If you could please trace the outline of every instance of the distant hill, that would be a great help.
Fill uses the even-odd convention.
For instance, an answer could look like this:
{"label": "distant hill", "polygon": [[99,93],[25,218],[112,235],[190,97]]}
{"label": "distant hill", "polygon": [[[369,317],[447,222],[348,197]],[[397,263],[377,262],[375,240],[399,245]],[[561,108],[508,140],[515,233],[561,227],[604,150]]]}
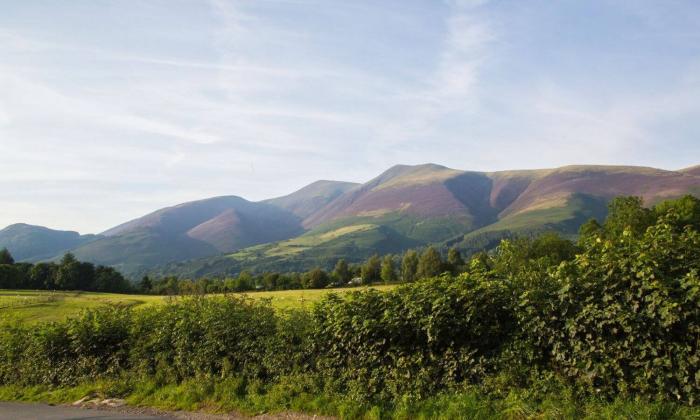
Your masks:
{"label": "distant hill", "polygon": [[608,200],[621,195],[640,195],[648,205],[688,193],[700,195],[700,175],[696,175],[696,169],[681,171],[666,171],[652,168],[621,166],[570,166],[554,169],[506,171],[488,173],[461,171],[432,164],[414,166],[398,165],[366,183],[350,189],[304,219],[302,223],[307,230],[302,236],[243,249],[232,254],[184,263],[164,268],[162,272],[176,272],[192,276],[222,273],[234,273],[243,269],[266,270],[305,270],[317,265],[330,267],[338,258],[359,261],[374,253],[399,252],[403,249],[430,244],[456,246],[470,252],[495,246],[501,238],[550,230],[573,236],[583,222],[591,218],[605,218]]}
{"label": "distant hill", "polygon": [[78,246],[98,239],[97,235],[81,235],[76,232],[55,230],[44,227],[19,223],[8,226],[0,231],[0,249],[7,248],[11,253],[16,261],[38,261],[56,256]]}
{"label": "distant hill", "polygon": [[266,203],[256,203],[234,196],[225,196],[191,202],[165,208],[105,231],[102,239],[78,247],[73,251],[77,258],[115,266],[128,274],[137,273],[155,265],[176,261],[225,253],[261,243],[290,238],[302,234],[301,219],[291,212]]}
{"label": "distant hill", "polygon": [[320,180],[288,195],[259,202],[251,202],[236,196],[217,197],[168,207],[110,229],[100,236],[83,239],[76,233],[69,235],[75,242],[41,248],[42,241],[26,241],[19,255],[50,256],[70,249],[81,259],[115,266],[132,277],[148,272],[194,276],[238,273],[241,269],[299,271],[319,265],[329,267],[339,258],[357,262],[374,253],[393,253],[430,244],[458,247],[470,252],[494,246],[500,238],[549,230],[573,236],[581,224],[592,217],[602,219],[606,214],[608,201],[617,195],[640,195],[648,205],[685,194],[700,195],[700,166],[674,171],[628,166],[569,166],[551,169],[486,172],[463,171],[432,164],[410,166],[398,164],[364,184]]}

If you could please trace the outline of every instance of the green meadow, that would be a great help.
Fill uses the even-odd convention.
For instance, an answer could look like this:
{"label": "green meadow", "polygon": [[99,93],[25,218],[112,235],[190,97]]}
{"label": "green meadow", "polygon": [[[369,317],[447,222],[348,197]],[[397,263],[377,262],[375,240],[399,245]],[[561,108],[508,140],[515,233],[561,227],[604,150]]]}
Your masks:
{"label": "green meadow", "polygon": [[[22,323],[35,323],[49,321],[59,321],[78,314],[84,310],[101,306],[113,305],[127,306],[137,308],[146,308],[150,306],[162,304],[177,297],[146,295],[134,295],[103,293],[83,292],[45,291],[16,290],[0,290],[0,324],[18,321]],[[259,299],[269,299],[273,307],[277,309],[284,309],[308,307],[329,293],[345,293],[355,290],[362,290],[367,288],[338,288],[336,289],[321,289],[251,292],[240,294]],[[394,287],[390,285],[379,285],[371,287],[380,290],[384,290]]]}

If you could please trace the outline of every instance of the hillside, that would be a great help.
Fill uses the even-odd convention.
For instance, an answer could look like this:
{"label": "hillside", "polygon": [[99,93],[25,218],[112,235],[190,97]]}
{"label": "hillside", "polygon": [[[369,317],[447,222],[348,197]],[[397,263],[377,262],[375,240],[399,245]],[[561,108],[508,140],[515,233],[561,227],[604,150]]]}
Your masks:
{"label": "hillside", "polygon": [[[566,235],[575,235],[580,224],[593,217],[600,219],[606,215],[608,200],[621,195],[640,195],[648,205],[688,193],[700,195],[700,166],[674,171],[632,166],[569,166],[551,169],[486,172],[463,171],[432,164],[414,166],[397,165],[363,184],[329,181],[318,181],[288,195],[259,202],[251,202],[236,196],[218,197],[186,203],[162,209],[107,230],[99,237],[47,230],[10,227],[2,231],[0,245],[12,243],[20,258],[54,258],[70,249],[81,259],[114,266],[133,277],[149,272],[194,276],[236,273],[244,269],[260,270],[301,271],[317,265],[331,267],[339,257],[358,262],[375,253],[393,253],[430,244],[456,246],[470,252],[494,246],[500,238],[552,229]],[[23,230],[32,234],[18,235]]]}
{"label": "hillside", "polygon": [[8,248],[16,261],[37,261],[59,255],[75,247],[99,239],[94,235],[81,235],[76,232],[55,230],[44,227],[19,223],[8,226],[0,231],[0,249],[4,248]]}
{"label": "hillside", "polygon": [[79,259],[116,266],[127,274],[132,275],[155,265],[230,252],[249,246],[293,237],[303,232],[299,217],[288,211],[266,203],[256,203],[234,196],[226,196],[190,202],[163,209],[108,230],[103,233],[104,238],[73,250]]}
{"label": "hillside", "polygon": [[285,196],[267,200],[263,202],[289,211],[303,219],[310,218],[332,201],[341,195],[360,185],[356,183],[334,181],[320,180],[308,185],[293,193]]}
{"label": "hillside", "polygon": [[680,172],[685,173],[691,175],[700,176],[700,165],[699,165],[691,167],[687,168],[686,168],[680,171]]}
{"label": "hillside", "polygon": [[502,237],[551,230],[573,236],[583,222],[591,218],[603,219],[607,211],[607,202],[615,196],[626,195],[642,196],[648,205],[687,193],[700,194],[700,178],[693,169],[684,171],[668,171],[651,168],[623,166],[570,166],[552,169],[507,171],[485,173],[460,171],[432,164],[414,166],[398,165],[364,184],[352,188],[301,222],[308,230],[304,235],[284,241],[259,245],[227,255],[162,267],[160,273],[174,272],[190,276],[235,273],[243,269],[264,270],[304,270],[317,265],[329,267],[340,257],[359,262],[374,253],[399,252],[404,249],[435,243],[458,247],[470,252],[495,246]]}

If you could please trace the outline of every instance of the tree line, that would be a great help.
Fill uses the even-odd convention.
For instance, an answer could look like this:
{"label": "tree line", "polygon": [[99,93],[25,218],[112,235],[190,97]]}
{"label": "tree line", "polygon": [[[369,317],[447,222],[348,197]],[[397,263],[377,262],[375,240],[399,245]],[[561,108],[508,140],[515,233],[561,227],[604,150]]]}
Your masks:
{"label": "tree line", "polygon": [[366,285],[380,283],[390,284],[415,281],[420,278],[432,277],[445,272],[456,274],[465,270],[465,263],[460,251],[455,248],[450,248],[445,258],[436,248],[431,246],[423,250],[409,250],[401,255],[390,254],[382,256],[374,254],[360,264],[350,264],[344,259],[339,259],[332,270],[327,270],[317,267],[303,273],[266,272],[256,274],[245,270],[235,277],[219,278],[180,279],[174,276],[155,278],[144,276],[136,285],[137,290],[143,293],[174,295],[181,294],[196,294],[251,291],[262,290],[270,291],[277,290],[314,289]]}
{"label": "tree line", "polygon": [[80,262],[70,253],[66,254],[58,263],[50,262],[41,262],[36,264],[15,262],[10,252],[3,248],[0,252],[0,289],[66,290],[74,290],[123,293],[129,293],[134,291],[132,284],[127,280],[115,268],[84,262]]}

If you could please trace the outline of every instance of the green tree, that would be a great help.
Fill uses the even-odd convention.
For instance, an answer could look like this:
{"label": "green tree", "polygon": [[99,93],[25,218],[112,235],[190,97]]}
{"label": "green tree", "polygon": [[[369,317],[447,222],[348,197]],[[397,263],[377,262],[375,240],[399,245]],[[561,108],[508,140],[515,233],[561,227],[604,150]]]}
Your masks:
{"label": "green tree", "polygon": [[416,280],[417,269],[419,260],[417,252],[414,250],[408,250],[404,255],[402,259],[401,268],[401,278],[403,282],[412,282]]}
{"label": "green tree", "polygon": [[280,277],[280,273],[265,273],[263,277],[263,285],[266,290],[274,290],[277,288],[279,281]]}
{"label": "green tree", "polygon": [[[101,266],[94,267],[94,279],[91,286],[93,290],[105,292],[127,292],[131,291],[131,286],[123,276],[118,271],[111,267]],[[147,276],[144,277],[150,282]]]}
{"label": "green tree", "polygon": [[[78,262],[78,277],[76,287],[79,290],[83,290],[87,291],[96,290],[96,274],[95,267],[92,263],[86,262]],[[110,286],[104,285],[102,287],[108,287]],[[109,279],[104,280],[109,282]]]}
{"label": "green tree", "polygon": [[247,291],[253,289],[253,277],[250,272],[246,271],[242,271],[236,279],[234,285],[234,291]]}
{"label": "green tree", "polygon": [[603,234],[603,228],[599,222],[594,218],[592,218],[580,226],[579,231],[579,244],[586,240],[595,236]]}
{"label": "green tree", "polygon": [[447,263],[452,273],[456,274],[462,271],[465,264],[461,254],[455,247],[449,249],[447,259]]}
{"label": "green tree", "polygon": [[691,195],[687,195],[675,200],[669,200],[662,202],[655,206],[653,210],[657,218],[665,215],[672,211],[677,215],[676,221],[678,227],[682,228],[686,226],[691,226],[697,230],[700,230],[700,199],[697,198]]}
{"label": "green tree", "polygon": [[0,252],[0,264],[14,264],[15,261],[11,254],[7,248],[3,248]]}
{"label": "green tree", "polygon": [[143,276],[138,286],[140,291],[144,292],[145,293],[150,293],[153,289],[153,284],[150,278],[146,275],[144,276]]}
{"label": "green tree", "polygon": [[422,279],[437,276],[443,272],[443,261],[441,256],[435,248],[431,246],[422,253],[419,260],[417,271],[417,276]]}
{"label": "green tree", "polygon": [[344,258],[337,261],[337,262],[333,271],[332,275],[335,281],[340,282],[344,284],[348,283],[352,279],[352,274],[347,263]]}
{"label": "green tree", "polygon": [[634,234],[638,236],[644,233],[645,230],[655,222],[655,218],[653,212],[643,206],[643,201],[641,197],[628,196],[630,197],[617,197],[610,202],[608,208],[609,212],[604,224],[605,231],[607,235],[615,237],[620,235],[624,230],[628,229]]}
{"label": "green tree", "polygon": [[17,289],[21,287],[23,280],[22,274],[17,266],[8,264],[2,264],[0,267],[0,289]]}
{"label": "green tree", "polygon": [[65,290],[76,290],[80,282],[81,270],[80,264],[72,253],[65,254],[60,263],[58,268],[55,282],[58,289]]}
{"label": "green tree", "polygon": [[368,284],[377,281],[381,279],[381,262],[379,257],[375,254],[368,259],[362,266],[361,271],[361,276],[363,283]]}
{"label": "green tree", "polygon": [[397,281],[397,275],[395,267],[393,257],[390,255],[388,255],[383,258],[381,268],[381,279],[386,283],[391,283]]}
{"label": "green tree", "polygon": [[30,275],[31,287],[37,289],[44,289],[51,290],[56,288],[54,281],[55,279],[57,269],[55,264],[51,263],[37,263],[30,269]]}
{"label": "green tree", "polygon": [[306,289],[316,289],[325,287],[329,282],[328,276],[326,272],[320,268],[314,268],[302,276],[302,287]]}

